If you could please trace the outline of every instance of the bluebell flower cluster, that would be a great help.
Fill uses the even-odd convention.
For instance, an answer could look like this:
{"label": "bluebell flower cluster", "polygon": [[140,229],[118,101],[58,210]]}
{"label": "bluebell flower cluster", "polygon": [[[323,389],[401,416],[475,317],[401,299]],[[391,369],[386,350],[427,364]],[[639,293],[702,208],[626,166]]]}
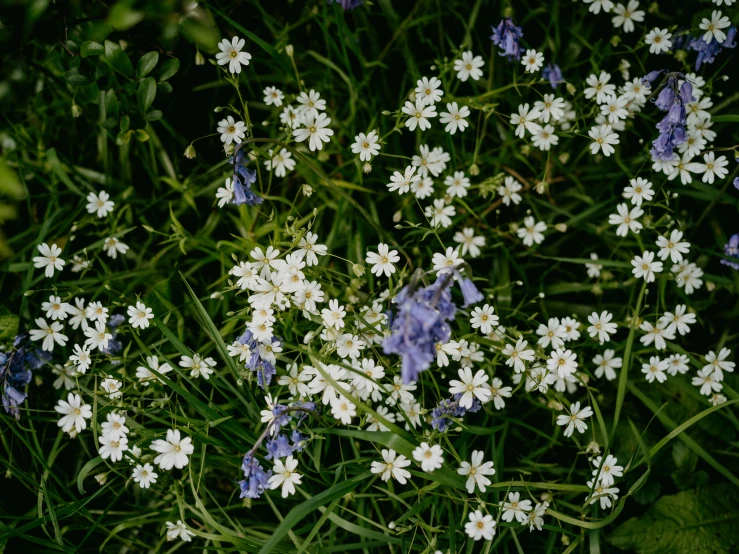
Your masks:
{"label": "bluebell flower cluster", "polygon": [[32,378],[32,372],[40,368],[52,358],[51,353],[34,348],[27,343],[27,335],[23,334],[15,337],[12,350],[0,352],[0,386],[2,390],[2,403],[6,413],[12,414],[16,419],[20,419],[20,411],[19,406],[26,400],[27,395],[23,390]]}
{"label": "bluebell flower cluster", "polygon": [[725,244],[724,249],[725,255],[730,259],[722,259],[721,263],[730,267],[735,270],[739,270],[739,234],[735,234],[730,237],[729,241]]}
{"label": "bluebell flower cluster", "polygon": [[273,471],[268,470],[266,472],[252,452],[248,452],[244,457],[242,465],[242,469],[244,473],[244,480],[238,482],[241,490],[240,498],[246,498],[255,499],[259,498],[264,491],[268,489],[268,483]]}
{"label": "bluebell flower cluster", "polygon": [[696,71],[699,70],[702,64],[706,63],[710,64],[714,62],[717,55],[725,48],[730,49],[736,47],[735,39],[737,32],[736,27],[732,26],[726,31],[726,37],[724,41],[720,43],[713,37],[708,43],[702,37],[690,39],[686,47],[698,53],[695,64]]}
{"label": "bluebell flower cluster", "polygon": [[500,50],[499,54],[506,57],[512,61],[520,61],[522,52],[525,50],[520,46],[519,41],[523,34],[522,29],[514,24],[511,18],[505,18],[499,22],[498,27],[493,27],[493,35],[489,37]]}
{"label": "bluebell flower cluster", "polygon": [[[108,319],[107,324],[110,330],[111,337],[108,342],[108,345],[102,352],[108,355],[113,356],[122,350],[123,346],[122,342],[117,338],[118,334],[114,329],[127,319],[121,314],[115,314]],[[110,364],[117,365],[121,362],[118,360],[113,360]]]}
{"label": "bluebell flower cluster", "polygon": [[291,455],[295,452],[302,452],[304,442],[304,438],[298,430],[293,430],[289,439],[287,435],[281,433],[271,440],[266,443],[266,448],[268,452],[266,459],[280,459]]}
{"label": "bluebell flower cluster", "polygon": [[555,91],[560,83],[564,82],[564,78],[560,68],[555,64],[549,62],[542,72],[542,75],[545,80],[549,80],[550,84]]}
{"label": "bluebell flower cluster", "polygon": [[402,356],[401,375],[405,383],[417,380],[419,374],[429,368],[436,356],[436,343],[447,343],[452,333],[448,324],[454,317],[457,309],[451,297],[451,284],[455,275],[459,281],[464,300],[464,307],[482,300],[483,296],[469,279],[463,278],[457,271],[440,273],[434,284],[414,290],[414,284],[406,285],[393,300],[397,307],[397,311],[390,323],[391,335],[383,340],[383,349],[386,354],[397,354]]}
{"label": "bluebell flower cluster", "polygon": [[[257,382],[258,386],[265,390],[270,383],[272,378],[275,373],[275,368],[273,363],[263,357],[259,342],[254,338],[252,333],[247,328],[246,332],[238,339],[239,344],[247,345],[250,349],[251,355],[246,362],[246,367],[257,374]],[[273,336],[271,339],[272,344],[281,342],[278,338]]]}
{"label": "bluebell flower cluster", "polygon": [[247,168],[248,159],[242,147],[237,147],[235,154],[229,157],[228,162],[234,166],[232,180],[234,194],[232,203],[237,205],[246,204],[250,206],[254,206],[262,203],[263,199],[256,194],[250,187],[256,180],[256,171]]}
{"label": "bluebell flower cluster", "polygon": [[459,393],[448,399],[441,400],[437,406],[431,412],[432,419],[431,424],[432,428],[440,432],[446,432],[451,424],[454,422],[452,418],[461,418],[469,412],[474,413],[480,410],[482,405],[478,399],[474,398],[471,408],[463,408],[458,404],[463,394]]}
{"label": "bluebell flower cluster", "polygon": [[[673,159],[675,148],[687,140],[687,134],[686,130],[687,118],[685,104],[695,100],[692,95],[692,86],[689,81],[685,79],[685,75],[679,72],[674,72],[667,75],[667,82],[654,101],[656,108],[668,113],[656,126],[660,133],[658,137],[652,142],[653,146],[651,150],[652,159],[667,161]],[[650,73],[642,79],[648,85],[666,70],[658,70]]]}

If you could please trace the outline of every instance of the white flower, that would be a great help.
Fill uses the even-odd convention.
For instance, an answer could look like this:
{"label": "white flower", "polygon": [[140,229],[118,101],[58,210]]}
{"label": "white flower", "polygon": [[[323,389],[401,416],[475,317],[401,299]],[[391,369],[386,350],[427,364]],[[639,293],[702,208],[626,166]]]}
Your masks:
{"label": "white flower", "polygon": [[468,227],[456,232],[453,238],[455,242],[460,243],[462,248],[461,252],[463,256],[469,253],[472,258],[478,257],[481,252],[479,248],[485,246],[486,241],[484,236],[475,236],[475,230]]}
{"label": "white flower", "polygon": [[525,524],[528,518],[527,514],[532,508],[531,500],[527,499],[521,500],[519,492],[509,492],[507,501],[503,503],[501,519],[504,521],[509,522],[513,521],[514,517],[518,523]]}
{"label": "white flower", "polygon": [[34,321],[39,328],[30,330],[30,338],[34,341],[43,340],[42,346],[42,350],[52,352],[55,344],[65,347],[68,337],[62,333],[63,325],[57,321],[53,321],[50,325],[42,318],[38,318]]}
{"label": "white flower", "polygon": [[366,262],[371,265],[371,273],[372,273],[379,277],[384,273],[386,277],[389,277],[397,270],[393,264],[398,262],[400,258],[397,250],[389,250],[389,246],[381,242],[378,246],[378,252],[368,252],[366,256]]}
{"label": "white flower", "polygon": [[109,237],[104,241],[103,248],[108,256],[113,259],[117,258],[118,253],[124,254],[129,250],[129,246],[121,242],[118,238],[113,237]]}
{"label": "white flower", "polygon": [[618,461],[616,457],[612,455],[608,455],[604,460],[601,456],[597,456],[592,462],[596,469],[592,471],[593,478],[597,478],[598,482],[607,487],[612,486],[615,482],[615,477],[623,477],[623,467],[618,465]]}
{"label": "white flower", "polygon": [[718,376],[718,380],[723,380],[723,371],[729,372],[733,372],[735,368],[735,363],[730,361],[726,361],[726,358],[732,353],[728,348],[722,348],[717,356],[714,351],[710,351],[705,357],[706,362],[709,362],[701,369],[715,371]]}
{"label": "white flower", "polygon": [[233,117],[229,115],[218,123],[217,132],[221,133],[220,140],[226,145],[234,143],[239,144],[245,138],[246,128],[245,123],[241,121],[236,122]]}
{"label": "white flower", "polygon": [[470,109],[466,106],[458,107],[456,102],[446,103],[447,112],[440,112],[440,123],[446,124],[445,131],[453,136],[458,129],[461,133],[469,126],[469,122],[465,119],[470,116]]}
{"label": "white flower", "polygon": [[547,229],[546,223],[540,221],[536,222],[533,216],[529,216],[525,218],[524,217],[523,226],[517,229],[517,235],[523,242],[525,246],[530,247],[534,244],[539,244],[543,242],[544,238],[543,232]]}
{"label": "white flower", "polygon": [[268,171],[274,170],[274,174],[278,177],[285,177],[288,172],[293,170],[297,162],[292,158],[292,154],[287,149],[283,148],[280,151],[274,154],[272,150],[269,151],[269,158],[263,162]]}
{"label": "white flower", "polygon": [[604,156],[608,157],[611,154],[615,152],[615,150],[612,145],[620,143],[619,138],[617,134],[612,132],[612,126],[605,124],[593,127],[589,130],[588,134],[593,141],[590,145],[591,154],[595,155],[602,150]]}
{"label": "white flower", "polygon": [[158,474],[153,471],[154,467],[150,463],[146,463],[143,465],[139,464],[134,468],[132,476],[135,483],[139,484],[141,488],[149,488],[151,484],[157,483],[156,482]]}
{"label": "white flower", "polygon": [[629,0],[627,7],[620,3],[616,5],[613,11],[617,15],[611,19],[614,27],[618,28],[622,26],[625,33],[633,32],[635,28],[634,22],[644,22],[645,11],[639,10],[639,2],[636,0]]}
{"label": "white flower", "polygon": [[125,436],[129,433],[129,429],[125,426],[126,419],[125,415],[112,412],[107,414],[106,421],[102,423],[102,435],[108,437],[106,438],[115,439]]}
{"label": "white flower", "polygon": [[245,44],[245,40],[234,36],[230,43],[227,38],[222,39],[218,46],[221,51],[215,55],[218,65],[224,65],[228,64],[230,73],[238,75],[241,71],[241,65],[248,66],[251,56],[249,53],[241,51]]}
{"label": "white flower", "polygon": [[327,326],[332,327],[338,330],[344,327],[344,323],[343,319],[346,313],[344,307],[339,304],[338,300],[334,299],[329,301],[329,307],[326,309],[322,309],[321,314],[323,319]]}
{"label": "white flower", "polygon": [[631,81],[627,81],[623,87],[623,94],[627,99],[641,104],[646,102],[646,97],[651,92],[648,84],[642,82],[641,78],[636,77]]}
{"label": "white flower", "polygon": [[556,97],[554,94],[544,94],[542,101],[536,101],[534,107],[541,112],[541,121],[545,123],[549,122],[550,118],[555,121],[560,120],[564,114],[565,103],[564,99]]}
{"label": "white flower", "polygon": [[422,442],[419,446],[414,449],[412,453],[414,459],[421,464],[422,470],[429,473],[443,466],[443,449],[438,445],[431,446],[426,442]]}
{"label": "white flower", "polygon": [[457,197],[461,198],[467,196],[470,184],[469,180],[462,171],[455,171],[453,175],[448,175],[445,179],[444,183],[447,187],[446,193],[452,198]]}
{"label": "white flower", "polygon": [[287,456],[284,461],[276,458],[273,470],[273,474],[269,479],[269,485],[272,490],[282,487],[282,497],[286,498],[290,495],[296,493],[295,485],[302,484],[302,475],[295,471],[299,462],[291,456]]}
{"label": "white flower", "polygon": [[369,162],[373,156],[377,156],[380,150],[379,137],[374,130],[367,134],[359,133],[355,138],[355,142],[350,146],[353,153],[358,154],[361,161]]}
{"label": "white flower", "polygon": [[525,71],[529,73],[534,73],[538,71],[542,67],[544,62],[544,58],[543,54],[533,49],[528,49],[522,57],[521,60],[521,64],[525,67]]}
{"label": "white flower", "polygon": [[529,131],[529,133],[533,134],[537,133],[541,130],[541,126],[536,122],[542,115],[540,111],[534,107],[530,112],[529,109],[529,105],[527,103],[518,106],[518,114],[514,113],[510,115],[510,123],[516,127],[515,135],[521,138],[525,136],[525,131]]}
{"label": "white flower", "polygon": [[305,256],[307,266],[314,266],[318,264],[317,255],[325,256],[327,252],[327,247],[324,245],[316,244],[318,237],[317,235],[311,232],[307,232],[299,241],[298,246],[299,251],[303,252]]}
{"label": "white flower", "polygon": [[464,51],[461,58],[454,61],[454,69],[457,73],[457,78],[464,82],[471,78],[476,81],[480,79],[483,73],[481,69],[485,64],[481,56],[473,56],[472,51]]}
{"label": "white flower", "polygon": [[488,540],[492,540],[496,532],[496,522],[492,515],[485,515],[479,510],[469,513],[469,521],[465,523],[465,531],[469,537],[476,541],[483,539]]}
{"label": "white flower", "polygon": [[504,180],[504,184],[498,187],[497,192],[502,198],[502,202],[508,207],[512,201],[514,205],[518,205],[522,198],[518,193],[522,188],[521,184],[511,176],[506,176]]}
{"label": "white flower", "polygon": [[709,152],[704,155],[704,163],[696,163],[697,169],[698,169],[697,173],[703,173],[702,181],[706,183],[712,184],[716,178],[723,179],[728,173],[726,167],[728,164],[727,158],[723,155],[716,159],[714,152]]}
{"label": "white flower", "polygon": [[86,206],[87,211],[91,214],[95,213],[100,218],[104,218],[113,210],[115,203],[111,200],[109,200],[110,196],[106,191],[102,190],[97,194],[91,192],[87,195],[86,199],[88,203]]}
{"label": "white flower", "polygon": [[110,399],[116,399],[122,397],[122,390],[121,392],[122,383],[116,379],[109,377],[103,380],[100,386],[103,391],[105,391]]}
{"label": "white flower", "polygon": [[597,312],[593,312],[588,318],[588,322],[591,324],[587,330],[591,337],[597,337],[601,344],[610,340],[610,335],[615,334],[617,330],[617,323],[610,323],[614,315],[604,310],[599,316]]}
{"label": "white flower", "polygon": [[214,373],[213,368],[218,364],[211,357],[203,358],[198,354],[194,354],[192,358],[188,356],[182,356],[178,365],[183,368],[190,369],[190,376],[195,378],[202,377],[207,380],[209,379],[210,375]]}
{"label": "white flower", "polygon": [[608,97],[615,94],[616,88],[614,84],[610,84],[611,75],[603,71],[597,76],[594,74],[589,75],[585,82],[590,86],[583,91],[583,92],[586,99],[595,98],[597,104],[601,104],[605,102]]}
{"label": "white flower", "polygon": [[661,29],[656,27],[647,34],[645,39],[645,43],[650,46],[649,52],[653,54],[658,54],[669,51],[672,45],[672,41],[670,39],[672,35],[667,29]]}
{"label": "white flower", "polygon": [[610,214],[608,223],[612,225],[617,225],[616,235],[622,237],[626,237],[629,230],[637,235],[643,226],[637,219],[645,213],[640,207],[636,206],[630,209],[626,203],[617,204],[617,214]]}
{"label": "white flower", "polygon": [[630,199],[633,205],[640,207],[643,201],[652,201],[654,194],[651,181],[638,177],[639,178],[629,180],[629,186],[625,187],[622,195],[626,199]]}
{"label": "white flower", "polygon": [[453,268],[465,262],[459,255],[458,249],[455,249],[451,247],[447,247],[444,253],[436,253],[432,256],[433,270],[437,272],[437,275],[450,271]]}
{"label": "white flower", "polygon": [[[585,265],[587,272],[588,277],[595,279],[600,277],[601,271],[603,267],[601,264],[587,263]],[[591,260],[598,260],[598,254],[593,252],[590,255]]]}
{"label": "white flower", "polygon": [[49,278],[53,276],[55,270],[58,271],[62,271],[65,261],[59,257],[62,252],[61,248],[54,244],[50,246],[45,243],[36,246],[41,256],[37,256],[33,258],[34,266],[37,268],[45,268],[45,275]]}
{"label": "white flower", "polygon": [[720,10],[713,10],[711,19],[703,18],[699,26],[700,29],[706,31],[702,38],[704,42],[708,43],[714,38],[718,43],[722,43],[726,40],[727,36],[725,32],[722,29],[729,27],[731,25],[731,21],[728,17],[724,16]]}
{"label": "white flower", "polygon": [[532,139],[533,145],[543,151],[549,151],[552,145],[558,144],[559,138],[558,136],[554,134],[554,127],[551,125],[546,125],[539,128],[539,130],[533,134]]}
{"label": "white flower", "polygon": [[351,425],[351,419],[357,415],[356,406],[342,395],[341,394],[330,397],[331,415],[345,425]]}
{"label": "white flower", "polygon": [[592,363],[596,365],[595,374],[596,378],[600,378],[604,376],[609,381],[616,379],[617,376],[615,370],[622,367],[623,358],[615,358],[615,351],[611,349],[606,349],[603,355],[599,354],[595,356]]}
{"label": "white flower", "polygon": [[489,378],[485,371],[481,369],[473,375],[471,369],[467,367],[463,367],[458,370],[459,380],[450,380],[450,393],[462,395],[459,401],[459,407],[470,409],[475,398],[485,403],[490,399],[491,393],[489,389],[485,385]]}
{"label": "white flower", "polygon": [[120,461],[123,457],[123,452],[128,450],[128,439],[124,435],[116,438],[103,435],[99,437],[100,446],[99,453],[103,460],[110,458],[111,462]]}
{"label": "white flower", "polygon": [[503,387],[503,383],[498,377],[494,377],[489,387],[491,394],[491,400],[493,401],[495,408],[499,410],[505,408],[505,402],[504,398],[509,398],[512,393],[512,387]]}
{"label": "white flower", "polygon": [[570,415],[561,415],[557,416],[557,425],[566,426],[564,433],[564,437],[571,437],[575,429],[582,434],[588,427],[584,420],[593,415],[592,409],[588,406],[580,410],[580,402],[576,402],[570,405]]}
{"label": "white flower", "polygon": [[86,318],[94,322],[106,323],[108,318],[108,308],[104,307],[100,301],[95,301],[89,303],[85,311]]}
{"label": "white flower", "polygon": [[67,433],[74,429],[77,435],[86,428],[86,419],[90,419],[92,416],[91,406],[87,404],[82,404],[82,400],[79,394],[68,393],[67,401],[59,400],[55,410],[63,416],[58,420],[57,425],[61,428],[63,432]]}
{"label": "white flower", "polygon": [[666,347],[666,340],[674,340],[674,331],[665,328],[662,322],[658,322],[657,326],[653,326],[649,321],[643,321],[639,328],[646,333],[645,335],[640,338],[640,342],[646,346],[650,345],[653,341],[657,350],[664,350]]}
{"label": "white flower", "polygon": [[560,378],[565,378],[575,373],[578,366],[577,360],[577,355],[568,349],[558,348],[550,353],[550,358],[547,359],[547,367],[550,372],[555,373],[555,371]]}
{"label": "white flower", "polygon": [[422,106],[428,106],[440,101],[444,91],[440,90],[441,82],[438,78],[434,77],[429,78],[424,77],[417,81],[417,86],[415,89],[416,98],[418,103],[420,101]]}
{"label": "white flower", "polygon": [[655,256],[653,252],[646,251],[640,256],[635,256],[631,263],[633,267],[632,272],[636,278],[644,278],[647,283],[653,282],[655,279],[655,273],[660,273],[663,269],[663,263],[654,261]]}
{"label": "white flower", "polygon": [[682,232],[676,229],[673,229],[669,239],[663,236],[658,236],[656,244],[660,249],[657,254],[661,260],[666,260],[669,256],[673,263],[679,263],[683,258],[683,254],[687,254],[690,247],[690,243],[681,240],[683,236]]}
{"label": "white flower", "polygon": [[407,166],[403,174],[396,170],[390,178],[391,182],[387,186],[389,191],[393,192],[397,190],[399,194],[406,194],[410,189],[412,184],[416,182],[420,179],[420,175],[416,175],[416,166]]}
{"label": "white flower", "polygon": [[688,361],[689,361],[687,356],[682,354],[672,354],[668,359],[669,366],[667,370],[669,374],[673,376],[679,374],[677,373],[684,374],[689,370]]}
{"label": "white flower", "polygon": [[470,323],[473,329],[480,329],[480,332],[486,335],[491,332],[493,328],[498,326],[499,322],[498,316],[494,314],[494,308],[488,304],[486,304],[481,308],[478,306],[473,309]]}
{"label": "white flower", "polygon": [[649,358],[649,363],[644,363],[641,370],[645,375],[647,381],[651,383],[656,379],[660,383],[666,381],[667,377],[665,373],[669,366],[669,362],[666,360],[661,360],[657,355]]}
{"label": "white flower", "polygon": [[628,115],[627,104],[628,106],[629,100],[624,96],[620,96],[610,95],[601,106],[601,116],[606,117],[609,124],[618,125],[620,120],[625,120]]}
{"label": "white flower", "polygon": [[219,208],[223,208],[224,206],[232,201],[234,196],[234,191],[233,184],[231,178],[227,178],[225,182],[224,187],[219,187],[216,192],[216,197],[218,200],[218,204]]}
{"label": "white flower", "polygon": [[614,5],[611,0],[583,0],[585,4],[590,4],[589,11],[595,14],[600,13],[601,7],[605,13],[609,12],[613,9]]}
{"label": "white flower", "polygon": [[292,129],[296,127],[299,123],[301,118],[296,109],[289,105],[287,105],[282,111],[280,115],[280,121],[286,129]]}
{"label": "white flower", "polygon": [[555,317],[548,320],[546,325],[540,324],[535,333],[541,337],[537,340],[537,344],[543,348],[548,347],[551,341],[552,348],[562,348],[564,345],[564,340],[566,331],[559,319]]}
{"label": "white flower", "polygon": [[166,440],[158,439],[152,442],[150,448],[160,454],[155,457],[154,463],[164,470],[170,470],[174,467],[180,469],[188,465],[189,461],[188,457],[194,452],[194,448],[191,437],[181,437],[179,430],[173,430],[169,429],[166,434]]}
{"label": "white flower", "polygon": [[76,344],[74,346],[74,353],[68,359],[74,363],[77,373],[85,374],[89,368],[92,362],[89,350]]}
{"label": "white flower", "polygon": [[477,486],[481,493],[485,493],[486,487],[492,483],[486,476],[495,474],[494,463],[490,461],[483,463],[483,452],[478,450],[474,450],[471,455],[471,462],[462,461],[457,471],[458,475],[467,476],[466,488],[469,494],[473,494]]}
{"label": "white flower", "polygon": [[718,392],[722,390],[723,386],[721,382],[722,378],[716,371],[713,371],[709,368],[704,368],[697,372],[697,376],[693,377],[691,381],[692,385],[700,387],[700,393],[706,396],[711,396],[714,392]]}
{"label": "white flower", "polygon": [[456,216],[456,208],[452,205],[446,205],[444,199],[439,198],[433,200],[433,207],[428,205],[425,209],[424,214],[429,219],[429,223],[432,227],[436,227],[440,226],[447,229],[452,223],[452,219],[450,218]]}
{"label": "white flower", "polygon": [[353,359],[359,358],[361,350],[363,350],[365,346],[365,342],[356,335],[349,333],[341,335],[336,341],[337,353],[342,359],[349,357]]}
{"label": "white flower", "polygon": [[391,477],[401,484],[405,484],[410,476],[410,472],[402,468],[409,466],[411,462],[407,458],[402,455],[397,455],[394,450],[382,449],[381,453],[383,460],[382,462],[373,461],[371,465],[371,473],[380,474],[381,480],[388,481]]}
{"label": "white flower", "polygon": [[264,101],[268,106],[273,105],[277,107],[281,107],[284,97],[282,91],[273,86],[271,87],[266,87],[263,92],[264,96]]}
{"label": "white flower", "polygon": [[84,346],[93,349],[97,348],[101,351],[108,349],[109,340],[113,338],[111,334],[106,332],[105,322],[97,321],[94,328],[90,327],[84,330],[84,333],[87,338],[85,341]]}
{"label": "white flower", "polygon": [[135,328],[145,329],[150,326],[149,320],[155,318],[151,308],[146,307],[141,301],[137,301],[136,306],[128,306],[127,313],[129,317],[129,323]]}
{"label": "white flower", "polygon": [[335,132],[327,127],[331,123],[331,119],[327,117],[325,113],[321,113],[315,116],[309,112],[304,118],[302,122],[303,127],[293,130],[293,134],[297,142],[302,142],[309,139],[309,149],[312,151],[321,150],[324,142],[328,143],[331,137]]}
{"label": "white flower", "polygon": [[527,345],[527,341],[519,338],[515,346],[508,344],[507,343],[503,350],[503,354],[509,358],[504,363],[510,367],[514,367],[514,371],[517,373],[522,373],[525,369],[525,361],[534,361],[534,351],[530,349],[526,349]]}
{"label": "white flower", "polygon": [[71,307],[67,302],[62,302],[59,296],[50,295],[49,301],[42,303],[41,309],[46,312],[46,317],[47,317],[53,320],[65,320],[71,312]]}
{"label": "white flower", "polygon": [[166,535],[169,542],[178,538],[186,542],[190,542],[195,535],[193,532],[186,528],[185,524],[181,520],[177,520],[176,524],[166,521],[167,531]]}
{"label": "white flower", "polygon": [[433,104],[429,105],[425,105],[421,99],[417,99],[414,105],[411,101],[406,101],[401,111],[410,117],[405,122],[405,126],[409,128],[410,131],[414,131],[418,126],[421,131],[431,128],[431,124],[429,119],[437,116],[436,108]]}
{"label": "white flower", "polygon": [[318,118],[320,112],[325,111],[326,107],[326,101],[320,98],[320,93],[311,89],[308,93],[302,92],[298,95],[297,100],[299,105],[296,109],[297,114],[304,120],[310,116],[314,118]]}

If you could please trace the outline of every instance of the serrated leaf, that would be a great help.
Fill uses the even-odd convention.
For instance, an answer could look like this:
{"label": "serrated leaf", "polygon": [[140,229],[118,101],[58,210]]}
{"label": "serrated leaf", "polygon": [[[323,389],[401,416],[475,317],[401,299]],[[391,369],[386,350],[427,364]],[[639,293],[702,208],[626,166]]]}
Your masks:
{"label": "serrated leaf", "polygon": [[137,64],[137,75],[139,78],[143,78],[151,72],[157,64],[159,59],[159,52],[153,51],[142,56],[139,60]]}
{"label": "serrated leaf", "polygon": [[93,41],[87,41],[82,44],[80,52],[81,57],[84,58],[95,56],[103,54],[105,50],[103,46],[97,42]]}
{"label": "serrated leaf", "polygon": [[145,114],[151,106],[156,96],[156,83],[154,79],[150,77],[143,80],[139,85],[137,93],[138,104],[141,112]]}
{"label": "serrated leaf", "polygon": [[129,58],[119,45],[111,41],[105,40],[105,59],[113,69],[125,77],[129,78],[133,78],[133,67]]}
{"label": "serrated leaf", "polygon": [[686,491],[660,498],[643,516],[629,519],[606,538],[608,542],[619,549],[645,554],[731,554],[739,549],[739,512],[732,494],[734,489],[722,484]]}
{"label": "serrated leaf", "polygon": [[178,58],[173,58],[166,61],[161,67],[159,71],[159,80],[164,81],[170,78],[176,74],[180,66],[180,62]]}

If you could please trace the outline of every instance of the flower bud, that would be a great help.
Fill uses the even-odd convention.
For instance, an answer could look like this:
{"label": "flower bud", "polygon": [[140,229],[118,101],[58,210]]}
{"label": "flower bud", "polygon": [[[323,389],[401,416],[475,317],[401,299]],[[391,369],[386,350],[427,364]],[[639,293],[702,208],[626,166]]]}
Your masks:
{"label": "flower bud", "polygon": [[196,156],[196,152],[193,144],[191,144],[185,149],[184,156],[189,159],[194,159]]}
{"label": "flower bud", "polygon": [[469,169],[469,172],[471,176],[477,176],[480,174],[480,170],[478,165],[477,164],[473,164]]}
{"label": "flower bud", "polygon": [[204,65],[205,61],[205,59],[203,55],[198,51],[196,52],[195,59],[195,65],[199,66]]}
{"label": "flower bud", "polygon": [[302,187],[302,192],[304,196],[309,197],[312,195],[313,191],[312,187],[308,184],[304,184]]}
{"label": "flower bud", "polygon": [[285,52],[288,56],[292,58],[294,53],[293,45],[289,44],[285,46]]}
{"label": "flower bud", "polygon": [[363,265],[359,264],[353,264],[352,269],[353,273],[358,277],[359,277],[363,276],[365,272],[365,268]]}
{"label": "flower bud", "polygon": [[73,116],[73,117],[77,118],[78,117],[82,114],[82,110],[78,104],[74,103],[73,103],[71,108],[71,112]]}

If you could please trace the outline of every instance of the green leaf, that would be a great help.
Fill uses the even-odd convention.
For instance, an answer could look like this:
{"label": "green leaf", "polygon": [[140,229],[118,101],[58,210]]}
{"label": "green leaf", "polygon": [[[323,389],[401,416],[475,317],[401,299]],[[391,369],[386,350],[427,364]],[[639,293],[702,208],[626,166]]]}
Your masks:
{"label": "green leaf", "polygon": [[180,62],[178,58],[173,58],[166,61],[161,67],[159,71],[159,80],[164,81],[170,78],[176,74],[180,66]]}
{"label": "green leaf", "polygon": [[148,141],[150,137],[146,131],[142,129],[139,129],[135,130],[135,136],[136,140],[140,142],[144,142]]}
{"label": "green leaf", "polygon": [[82,44],[80,54],[82,58],[84,58],[101,55],[105,52],[105,48],[97,42],[93,41],[87,41]]}
{"label": "green leaf", "polygon": [[630,519],[619,527],[606,538],[608,542],[619,549],[645,554],[729,554],[737,551],[739,547],[739,515],[732,493],[734,489],[720,484],[708,487],[686,491],[659,499],[643,516]]}
{"label": "green leaf", "polygon": [[108,21],[112,27],[118,30],[125,30],[130,28],[137,24],[144,18],[145,14],[141,11],[134,10],[133,8],[134,0],[119,0],[110,10],[108,17]]}
{"label": "green leaf", "polygon": [[17,315],[10,314],[0,315],[0,343],[8,341],[11,341],[18,331],[19,319]]}
{"label": "green leaf", "polygon": [[119,113],[119,104],[117,96],[116,91],[112,89],[105,92],[105,107],[107,112],[109,116],[113,117],[117,117]]}
{"label": "green leaf", "polygon": [[159,82],[157,85],[158,93],[161,94],[168,94],[172,92],[173,88],[171,84],[167,82]]}
{"label": "green leaf", "polygon": [[137,68],[136,73],[139,78],[143,78],[152,71],[157,64],[159,59],[159,52],[153,51],[142,56],[139,60],[137,64]]}
{"label": "green leaf", "polygon": [[152,122],[152,121],[156,121],[162,118],[163,114],[161,110],[153,110],[149,112],[144,116],[146,120]]}
{"label": "green leaf", "polygon": [[109,65],[116,71],[125,77],[129,79],[133,77],[133,67],[129,58],[119,45],[111,41],[105,40],[105,58]]}
{"label": "green leaf", "polygon": [[99,456],[90,460],[84,465],[77,476],[77,486],[80,494],[85,494],[85,491],[83,487],[83,481],[92,470],[99,464],[103,463],[103,459]]}
{"label": "green leaf", "polygon": [[144,115],[151,106],[156,96],[156,83],[154,79],[150,77],[147,77],[141,82],[138,88],[137,95],[139,108]]}
{"label": "green leaf", "polygon": [[85,76],[80,74],[77,70],[71,70],[64,74],[65,81],[70,85],[76,87],[80,87],[86,85],[90,83],[89,79]]}
{"label": "green leaf", "polygon": [[0,159],[0,195],[6,195],[18,199],[25,197],[25,190],[16,173],[12,168],[8,166],[4,160]]}

